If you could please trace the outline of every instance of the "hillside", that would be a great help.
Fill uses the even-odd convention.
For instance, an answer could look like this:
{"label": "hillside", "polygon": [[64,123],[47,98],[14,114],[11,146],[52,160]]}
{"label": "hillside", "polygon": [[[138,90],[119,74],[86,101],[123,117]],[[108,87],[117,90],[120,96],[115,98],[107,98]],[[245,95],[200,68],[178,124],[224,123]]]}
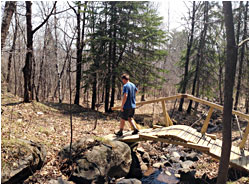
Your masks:
{"label": "hillside", "polygon": [[[1,108],[2,112],[1,123],[2,123],[1,130],[2,147],[1,150],[2,154],[1,158],[2,164],[1,169],[4,170],[9,167],[16,165],[15,160],[18,160],[18,156],[19,152],[15,150],[15,146],[17,139],[25,139],[40,143],[45,146],[47,153],[45,163],[41,170],[37,171],[24,182],[27,183],[47,183],[52,179],[57,179],[60,177],[65,180],[68,178],[62,174],[60,170],[60,165],[58,161],[57,154],[65,145],[69,144],[70,138],[69,105],[65,103],[61,104],[55,103],[45,103],[33,101],[30,103],[23,103],[21,98],[13,96],[11,93],[7,93],[5,86],[3,84],[1,95],[2,104]],[[72,105],[73,121],[73,142],[85,136],[90,137],[106,135],[112,133],[119,128],[119,118],[117,112],[111,114],[107,114],[100,112],[90,110],[81,106]],[[205,154],[199,154],[199,161],[195,162],[196,176],[200,177],[206,174],[209,178],[213,178],[217,175],[218,163],[210,157]],[[142,142],[138,145],[146,150],[150,148],[154,151],[154,156],[160,156],[169,152],[163,149],[161,143],[149,142]],[[173,117],[179,125],[182,122],[186,124],[190,124],[200,117],[201,113],[197,116],[188,116],[183,113],[180,113],[176,111]],[[152,116],[151,114],[145,115],[146,110],[150,111],[152,107],[143,106],[143,111],[138,109],[136,119],[140,122],[151,122]],[[233,132],[234,138],[239,137],[236,128]],[[244,178],[239,181],[242,183],[247,183],[249,178]],[[221,138],[220,128],[219,131],[214,133],[219,138]],[[184,150],[176,146],[172,146],[178,150]],[[93,129],[97,120],[97,127],[94,131]],[[165,148],[170,146],[164,143]],[[160,107],[156,105],[156,109],[160,109]],[[146,125],[140,127],[147,127]],[[153,160],[155,164],[157,161]]]}

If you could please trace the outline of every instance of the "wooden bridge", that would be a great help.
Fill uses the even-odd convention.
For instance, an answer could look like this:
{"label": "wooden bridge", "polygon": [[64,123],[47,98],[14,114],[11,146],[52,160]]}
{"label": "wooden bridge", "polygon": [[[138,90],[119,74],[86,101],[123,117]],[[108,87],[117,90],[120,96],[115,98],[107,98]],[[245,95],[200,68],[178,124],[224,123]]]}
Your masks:
{"label": "wooden bridge", "polygon": [[[220,160],[222,147],[222,142],[219,138],[218,140],[215,135],[208,134],[206,133],[211,116],[214,109],[223,110],[222,106],[190,95],[184,94],[179,94],[179,95],[147,101],[137,103],[137,106],[158,102],[161,102],[162,104],[163,113],[166,127],[155,125],[151,128],[147,129],[141,129],[137,135],[132,135],[132,131],[124,132],[123,136],[118,138],[113,134],[111,134],[105,137],[106,139],[115,140],[119,140],[125,142],[134,142],[150,140],[164,142],[172,144],[179,145],[189,148],[195,149],[205,153],[211,156],[216,159]],[[199,131],[189,126],[183,125],[174,125],[168,114],[166,110],[166,106],[165,101],[179,99],[184,98],[210,106],[208,113],[200,133]],[[249,116],[238,111],[233,110],[232,113],[239,116],[244,119],[248,119],[248,124],[246,128],[239,146],[232,145],[231,150],[230,161],[230,165],[243,170],[249,171],[249,151],[243,149],[245,145],[249,132]],[[119,110],[121,107],[113,107],[112,110]]]}

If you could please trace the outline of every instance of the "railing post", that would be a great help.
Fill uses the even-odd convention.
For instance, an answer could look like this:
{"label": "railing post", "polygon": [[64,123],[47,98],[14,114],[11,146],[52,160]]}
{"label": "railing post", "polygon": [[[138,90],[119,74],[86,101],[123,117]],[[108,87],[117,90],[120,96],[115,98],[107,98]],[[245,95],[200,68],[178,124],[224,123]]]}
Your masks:
{"label": "railing post", "polygon": [[162,102],[161,100],[163,112],[165,123],[167,127],[171,125],[173,125],[172,121],[169,116],[166,110],[166,105],[164,99]]}
{"label": "railing post", "polygon": [[210,119],[213,112],[213,109],[215,108],[211,107],[210,108],[208,114],[205,121],[204,122],[203,126],[201,130],[201,133],[204,134],[205,134],[205,133],[207,130]]}
{"label": "railing post", "polygon": [[249,133],[249,121],[248,124],[244,133],[241,143],[239,145],[240,149],[244,148],[245,142],[246,144],[247,137]]}

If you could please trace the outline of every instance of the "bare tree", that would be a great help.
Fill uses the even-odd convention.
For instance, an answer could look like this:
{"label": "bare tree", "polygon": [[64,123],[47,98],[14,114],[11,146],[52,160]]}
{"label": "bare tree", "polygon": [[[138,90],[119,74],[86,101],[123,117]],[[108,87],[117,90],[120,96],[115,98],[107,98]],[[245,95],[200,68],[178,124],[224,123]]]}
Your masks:
{"label": "bare tree", "polygon": [[225,66],[225,75],[224,98],[223,121],[223,128],[222,135],[223,133],[222,145],[222,149],[220,162],[217,183],[221,184],[225,184],[227,180],[228,169],[229,165],[231,149],[231,143],[232,145],[231,138],[232,140],[231,123],[232,113],[233,99],[232,101],[234,83],[235,79],[236,64],[237,60],[237,47],[235,41],[235,37],[233,19],[232,9],[232,5],[230,1],[224,1],[223,4],[223,9],[225,22],[227,42],[227,58]]}
{"label": "bare tree", "polygon": [[6,1],[4,10],[4,14],[2,19],[1,30],[1,51],[2,49],[3,48],[5,44],[5,40],[8,34],[9,26],[14,12],[16,8],[16,1]]}
{"label": "bare tree", "polygon": [[13,55],[14,57],[16,56],[12,54],[14,54],[16,45],[16,41],[18,28],[17,23],[17,15],[15,12],[15,22],[14,33],[12,45],[9,56],[8,61],[8,71],[6,81],[8,84],[8,90],[10,93],[10,83],[9,85],[10,79],[11,67]]}
{"label": "bare tree", "polygon": [[[196,7],[195,9],[196,4],[195,6],[195,1],[193,1],[193,6],[192,15],[191,20],[192,18],[191,27],[190,39],[188,39],[187,48],[186,56],[185,69],[184,77],[181,93],[186,93],[186,89],[188,81],[188,74],[189,60],[192,46],[193,42],[194,33],[195,17]],[[180,105],[179,106],[178,111],[182,111],[183,103],[184,103],[184,99],[183,97],[180,101]]]}
{"label": "bare tree", "polygon": [[[245,52],[245,45],[244,43],[241,47],[241,50],[239,64],[239,70],[237,84],[237,89],[235,99],[234,109],[237,110],[238,103],[241,87],[242,73],[243,67],[243,63]],[[247,37],[248,19],[247,21],[248,17],[248,3],[249,3],[247,0],[244,14],[244,27],[242,41],[244,41]],[[240,3],[242,7],[243,2],[241,1]],[[239,42],[236,43],[239,44]],[[240,19],[239,22],[241,21]]]}
{"label": "bare tree", "polygon": [[31,1],[26,1],[26,15],[27,33],[27,50],[26,54],[25,65],[23,69],[24,83],[24,102],[29,102],[30,96],[32,92],[32,86],[31,82],[32,74],[31,75],[32,69],[32,62],[34,62],[33,55],[33,37],[36,32],[37,31],[46,23],[53,12],[57,2],[55,2],[51,12],[50,13],[42,23],[33,30],[32,29],[32,5]]}

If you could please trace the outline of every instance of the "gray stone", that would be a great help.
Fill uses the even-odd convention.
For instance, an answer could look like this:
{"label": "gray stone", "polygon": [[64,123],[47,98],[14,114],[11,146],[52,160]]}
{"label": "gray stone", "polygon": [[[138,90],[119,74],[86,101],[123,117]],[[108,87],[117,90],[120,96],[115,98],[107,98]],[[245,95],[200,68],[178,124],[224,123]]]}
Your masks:
{"label": "gray stone", "polygon": [[54,179],[51,180],[47,183],[50,184],[70,184],[70,182],[65,180],[63,180],[60,176],[60,178],[56,180]]}
{"label": "gray stone", "polygon": [[[72,145],[72,151],[75,151],[72,155],[74,160],[73,163],[75,163],[76,167],[74,171],[71,176],[70,180],[71,180],[77,183],[103,183],[107,181],[107,177],[115,177],[117,178],[126,176],[129,172],[131,163],[132,163],[131,151],[128,145],[122,142],[118,141],[105,141],[105,143],[90,139],[83,138]],[[59,157],[60,155],[62,159],[70,155],[66,152],[69,151],[69,146],[65,146],[59,153]]]}
{"label": "gray stone", "polygon": [[170,158],[169,162],[172,163],[179,163],[180,162],[179,158],[171,157]]}
{"label": "gray stone", "polygon": [[167,160],[166,156],[162,155],[161,157],[160,155],[160,159],[164,161],[165,160]]}
{"label": "gray stone", "polygon": [[177,152],[173,152],[172,155],[173,157],[179,159],[181,157],[179,153]]}
{"label": "gray stone", "polygon": [[187,160],[188,161],[181,162],[181,164],[182,168],[187,169],[192,167],[194,163],[193,161]]}
{"label": "gray stone", "polygon": [[171,163],[168,161],[166,161],[162,163],[165,165],[163,166],[168,167],[172,167]]}
{"label": "gray stone", "polygon": [[141,181],[135,178],[131,178],[129,179],[122,179],[117,182],[117,184],[141,184]]}
{"label": "gray stone", "polygon": [[193,152],[191,153],[186,155],[186,159],[192,161],[198,161],[199,160],[198,155],[197,153]]}
{"label": "gray stone", "polygon": [[17,156],[20,158],[16,161],[13,161],[13,165],[12,166],[1,171],[1,183],[13,184],[17,183],[21,184],[22,183],[31,175],[37,170],[41,169],[44,163],[46,156],[46,152],[45,148],[41,144],[33,142],[34,141],[24,140],[17,140],[16,143],[16,148],[20,148],[20,150],[25,149],[28,153],[24,156]]}
{"label": "gray stone", "polygon": [[157,168],[161,168],[165,166],[164,165],[163,163],[155,163],[154,162],[153,167]]}
{"label": "gray stone", "polygon": [[137,151],[142,154],[146,151],[141,147],[138,147],[137,150]]}

